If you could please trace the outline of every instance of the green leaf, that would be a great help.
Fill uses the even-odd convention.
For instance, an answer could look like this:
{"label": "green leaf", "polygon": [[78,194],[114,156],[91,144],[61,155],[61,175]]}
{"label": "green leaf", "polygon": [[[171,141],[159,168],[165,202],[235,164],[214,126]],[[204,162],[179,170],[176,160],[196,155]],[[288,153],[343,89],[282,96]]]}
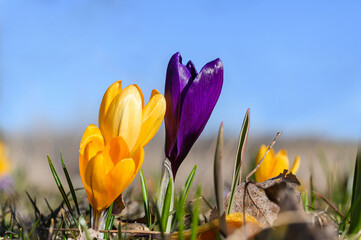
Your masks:
{"label": "green leaf", "polygon": [[197,238],[199,217],[200,207],[201,189],[201,188],[200,184],[197,188],[196,197],[195,205],[193,210],[192,219],[191,236],[191,240],[196,240]]}
{"label": "green leaf", "polygon": [[229,200],[227,211],[227,215],[231,212],[234,196],[237,187],[239,183],[241,178],[243,162],[245,149],[246,149],[246,145],[248,136],[250,121],[250,110],[249,107],[245,115],[240,134],[238,144],[236,157],[234,169],[232,182],[231,193]]}
{"label": "green leaf", "polygon": [[[187,179],[185,184],[182,189],[181,195],[178,202],[176,209],[176,215],[172,224],[175,228],[178,222],[179,228],[183,228],[183,224],[180,222],[179,221],[184,219],[183,218],[184,212],[184,208],[188,194],[194,178],[196,172],[197,166],[198,165],[195,165],[189,175]],[[180,231],[180,229],[177,230]],[[181,215],[183,216],[178,216]]]}
{"label": "green leaf", "polygon": [[[105,225],[105,230],[110,230],[111,226],[112,228],[111,221],[112,216],[113,202],[109,207],[108,209],[106,222]],[[104,233],[104,239],[109,239],[108,233]]]}
{"label": "green leaf", "polygon": [[61,150],[60,154],[62,165],[63,170],[66,177],[67,182],[70,190],[71,192],[72,197],[76,208],[77,210],[78,215],[80,215],[80,212],[77,199],[73,185],[69,175],[66,167],[64,163],[63,158],[62,152]]}
{"label": "green leaf", "polygon": [[227,236],[227,228],[226,223],[224,206],[223,199],[223,186],[222,167],[222,163],[223,141],[223,123],[221,123],[219,131],[218,136],[215,154],[214,165],[214,184],[216,197],[217,211],[218,209],[219,224],[220,232],[225,236]]}
{"label": "green leaf", "polygon": [[75,224],[78,225],[73,213],[69,200],[61,182],[56,171],[49,155],[47,155],[49,165],[53,176],[57,186],[60,192],[67,207],[72,217]]}
{"label": "green leaf", "polygon": [[162,219],[160,215],[159,209],[157,207],[155,208],[156,218],[157,218],[159,223],[160,223],[159,225],[159,230],[161,233],[161,239],[165,239],[164,230],[163,225],[159,222],[161,222],[161,218]]}
{"label": "green leaf", "polygon": [[81,215],[79,218],[79,222],[81,227],[85,233],[86,239],[88,240],[92,240],[92,239],[88,231],[88,228],[86,223],[83,217]]}
{"label": "green leaf", "polygon": [[308,193],[306,189],[305,191],[301,193],[301,197],[305,212],[307,213],[309,212],[308,208],[309,210],[308,201]]}
{"label": "green leaf", "polygon": [[118,240],[121,240],[122,236],[122,230],[121,221],[119,221],[118,228]]}
{"label": "green leaf", "polygon": [[41,215],[37,220],[29,233],[29,238],[30,238],[35,229],[39,222],[41,218]]}
{"label": "green leaf", "polygon": [[352,191],[351,208],[353,209],[350,215],[350,222],[349,233],[350,233],[354,234],[359,232],[361,228],[361,206],[357,200],[361,198],[361,146],[359,146],[355,164],[354,175]]}
{"label": "green leaf", "polygon": [[161,224],[163,229],[167,229],[168,220],[170,211],[170,207],[171,203],[173,196],[172,198],[173,186],[173,182],[172,178],[170,178],[168,184],[166,193],[165,197],[164,202],[162,213],[160,224],[160,226]]}
{"label": "green leaf", "polygon": [[316,194],[314,192],[313,177],[312,173],[310,176],[310,191],[311,197],[310,195],[311,199],[311,209],[314,209],[314,206],[316,198]]}
{"label": "green leaf", "polygon": [[152,226],[151,225],[151,218],[149,205],[149,201],[147,187],[146,182],[143,171],[144,170],[140,169],[140,174],[141,184],[143,199],[145,215],[147,226],[148,227]]}

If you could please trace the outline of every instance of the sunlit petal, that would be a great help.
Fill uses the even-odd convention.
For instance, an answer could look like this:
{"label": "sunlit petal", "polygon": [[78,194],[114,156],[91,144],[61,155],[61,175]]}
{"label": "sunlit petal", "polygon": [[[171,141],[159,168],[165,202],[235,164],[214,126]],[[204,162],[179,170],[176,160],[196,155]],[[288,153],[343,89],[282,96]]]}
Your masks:
{"label": "sunlit petal", "polygon": [[128,187],[133,180],[135,176],[134,173],[135,169],[135,165],[133,159],[129,158],[128,159],[124,159],[118,162],[107,175],[106,178],[107,187],[108,191],[108,202],[107,207],[124,191],[126,187]]}
{"label": "sunlit petal", "polygon": [[114,165],[116,164],[123,159],[130,158],[130,154],[129,149],[126,142],[125,141],[122,137],[115,137],[110,141],[109,148],[109,156],[112,161],[113,161]]}
{"label": "sunlit petal", "polygon": [[109,190],[104,177],[106,172],[107,164],[109,164],[109,160],[112,163],[110,159],[104,158],[103,154],[99,153],[93,158],[89,162],[86,167],[85,174],[85,182],[84,186],[87,193],[88,199],[92,206],[98,210],[103,209],[110,205],[108,197],[108,192]]}
{"label": "sunlit petal", "polygon": [[142,165],[144,158],[144,150],[142,146],[139,146],[139,147],[135,153],[133,157],[135,165],[135,172],[134,174],[135,176],[140,169]]}
{"label": "sunlit petal", "polygon": [[106,116],[104,120],[104,129],[101,129],[106,142],[111,140],[113,137],[120,136],[124,138],[128,145],[129,149],[133,149],[133,148],[136,143],[140,130],[141,126],[142,110],[142,100],[138,90],[134,85],[130,85],[123,89],[121,94],[116,96],[112,103],[109,107]]}
{"label": "sunlit petal", "polygon": [[[256,172],[255,176],[256,176],[257,181],[262,182],[268,179],[269,176],[273,168],[274,163],[273,162],[274,154],[274,150],[272,149],[271,148],[262,162],[259,168]],[[262,145],[259,150],[256,158],[256,162],[255,165],[257,166],[258,164],[262,159],[268,148],[268,146]]]}
{"label": "sunlit petal", "polygon": [[271,169],[270,173],[269,174],[268,179],[271,178],[278,176],[281,172],[282,174],[284,170],[288,170],[289,168],[289,161],[286,150],[282,149],[274,156],[273,163],[270,169]]}
{"label": "sunlit petal", "polygon": [[122,89],[121,83],[122,81],[120,80],[114,83],[108,88],[103,97],[99,111],[99,127],[102,131],[105,127],[104,124],[105,124],[104,121],[109,107],[113,101],[116,96],[121,93]]}
{"label": "sunlit petal", "polygon": [[299,168],[301,160],[299,155],[298,154],[295,158],[294,162],[291,169],[290,168],[290,172],[293,172],[291,173],[296,174]]}
{"label": "sunlit petal", "polygon": [[86,129],[81,140],[80,145],[79,153],[82,154],[84,154],[85,146],[90,142],[96,142],[100,145],[104,145],[104,141],[101,133],[98,127],[93,124],[90,124]]}
{"label": "sunlit petal", "polygon": [[[138,145],[144,146],[152,139],[159,129],[163,120],[166,108],[166,104],[165,99],[157,90],[153,90],[152,95],[149,102],[143,110],[142,115],[142,124],[140,133],[135,147],[140,146]],[[136,150],[137,149],[132,149],[132,152]]]}

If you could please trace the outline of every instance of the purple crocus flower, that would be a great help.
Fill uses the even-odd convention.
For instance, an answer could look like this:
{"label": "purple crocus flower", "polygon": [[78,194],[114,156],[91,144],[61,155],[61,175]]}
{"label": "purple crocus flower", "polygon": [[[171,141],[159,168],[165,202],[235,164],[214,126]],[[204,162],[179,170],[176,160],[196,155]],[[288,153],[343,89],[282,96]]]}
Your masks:
{"label": "purple crocus flower", "polygon": [[170,160],[174,177],[180,165],[203,130],[213,110],[221,92],[223,81],[223,66],[221,60],[217,59],[206,64],[198,74],[191,60],[185,65],[182,64],[182,56],[177,52],[171,58],[168,65],[165,85],[166,111],[165,118],[166,136],[165,155]]}

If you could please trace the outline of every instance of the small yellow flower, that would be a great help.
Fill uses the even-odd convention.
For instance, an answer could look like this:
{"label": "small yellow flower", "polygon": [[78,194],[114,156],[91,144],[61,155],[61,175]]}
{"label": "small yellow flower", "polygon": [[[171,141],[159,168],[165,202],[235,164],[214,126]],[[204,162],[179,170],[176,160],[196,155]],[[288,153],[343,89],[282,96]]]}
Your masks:
{"label": "small yellow flower", "polygon": [[94,209],[100,211],[108,207],[124,190],[133,180],[142,165],[144,157],[144,152],[143,148],[154,136],[158,130],[164,117],[166,104],[163,95],[159,94],[157,90],[153,90],[151,96],[149,103],[145,106],[142,92],[137,85],[132,85],[122,89],[120,80],[111,85],[106,92],[102,101],[99,113],[99,128],[92,124],[88,126],[84,133],[80,144],[79,157],[79,165],[80,175],[90,203]]}
{"label": "small yellow flower", "polygon": [[0,177],[4,176],[5,175],[9,174],[10,170],[10,165],[7,154],[6,150],[6,146],[1,142],[0,143]]}
{"label": "small yellow flower", "polygon": [[[265,181],[269,179],[277,176],[285,170],[289,170],[289,160],[285,149],[280,150],[276,155],[271,148],[267,155],[256,172],[256,181],[261,182]],[[256,159],[256,166],[260,162],[267,150],[269,146],[262,145],[259,150]],[[299,167],[300,163],[300,156],[296,155],[293,165],[289,172],[296,173]]]}
{"label": "small yellow flower", "polygon": [[[217,218],[216,220],[212,221],[214,222],[204,224],[198,227],[198,234],[197,239],[200,240],[209,240],[216,239],[216,235],[215,233],[219,231],[219,222]],[[244,225],[244,222],[243,213],[235,212],[227,215],[226,216],[227,234],[230,235],[236,230]],[[249,231],[255,232],[254,231],[262,229],[262,225],[253,217],[248,214],[246,214],[245,218],[247,226],[249,227]],[[185,231],[185,239],[189,239],[186,234],[190,231]]]}

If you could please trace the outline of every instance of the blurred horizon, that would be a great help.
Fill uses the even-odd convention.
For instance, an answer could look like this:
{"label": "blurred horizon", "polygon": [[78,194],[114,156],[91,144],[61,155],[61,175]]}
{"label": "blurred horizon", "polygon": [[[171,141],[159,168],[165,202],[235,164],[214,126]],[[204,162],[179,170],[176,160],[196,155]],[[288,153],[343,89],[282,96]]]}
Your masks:
{"label": "blurred horizon", "polygon": [[97,122],[99,106],[104,93],[111,83],[123,79],[123,86],[138,84],[143,92],[146,103],[153,88],[163,93],[167,65],[170,58],[177,50],[181,53],[184,65],[192,59],[198,71],[208,62],[219,57],[224,65],[224,82],[221,96],[201,137],[215,135],[222,120],[226,133],[232,136],[238,135],[247,107],[251,109],[251,135],[270,136],[281,130],[284,138],[317,138],[342,141],[358,141],[361,131],[361,45],[361,32],[358,28],[361,24],[361,2],[313,1],[292,2],[286,1],[219,2],[215,1],[150,2],[142,1],[53,1],[33,0],[29,1],[0,1],[0,113],[0,131],[4,136],[13,135],[59,134],[68,133],[81,136],[87,125]]}

